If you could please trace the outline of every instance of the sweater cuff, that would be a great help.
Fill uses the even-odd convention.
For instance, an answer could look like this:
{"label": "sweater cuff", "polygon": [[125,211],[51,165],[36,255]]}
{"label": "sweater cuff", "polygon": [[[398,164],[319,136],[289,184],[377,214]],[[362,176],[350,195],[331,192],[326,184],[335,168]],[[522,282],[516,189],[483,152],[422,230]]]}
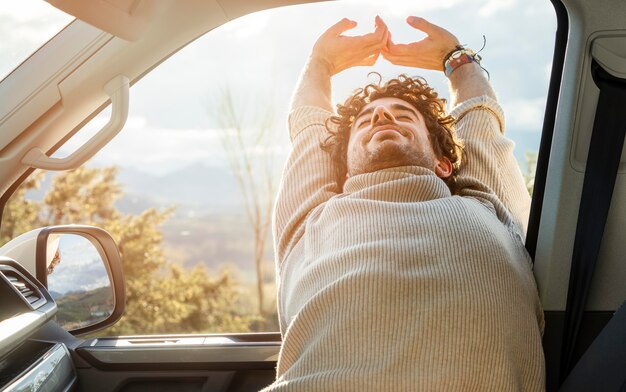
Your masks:
{"label": "sweater cuff", "polygon": [[298,134],[305,129],[311,126],[320,125],[325,129],[326,129],[325,125],[326,121],[333,113],[315,106],[302,106],[292,110],[289,114],[289,131],[292,142]]}
{"label": "sweater cuff", "polygon": [[473,111],[478,110],[483,110],[493,115],[497,120],[499,124],[500,132],[503,133],[505,128],[505,124],[504,113],[501,107],[497,101],[489,96],[484,95],[482,96],[474,97],[464,101],[459,104],[450,111],[450,115],[454,117],[456,123],[460,122],[464,116]]}

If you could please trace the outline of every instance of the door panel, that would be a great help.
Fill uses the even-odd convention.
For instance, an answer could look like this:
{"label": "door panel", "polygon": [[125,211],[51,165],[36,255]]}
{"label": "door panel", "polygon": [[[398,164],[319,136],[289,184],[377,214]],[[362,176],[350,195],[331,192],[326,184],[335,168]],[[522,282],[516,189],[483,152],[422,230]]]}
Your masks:
{"label": "door panel", "polygon": [[97,338],[88,340],[76,348],[76,353],[85,360],[85,366],[77,368],[80,390],[133,391],[257,391],[273,382],[280,344],[280,333],[257,333],[253,334],[210,335],[177,335],[118,337]]}

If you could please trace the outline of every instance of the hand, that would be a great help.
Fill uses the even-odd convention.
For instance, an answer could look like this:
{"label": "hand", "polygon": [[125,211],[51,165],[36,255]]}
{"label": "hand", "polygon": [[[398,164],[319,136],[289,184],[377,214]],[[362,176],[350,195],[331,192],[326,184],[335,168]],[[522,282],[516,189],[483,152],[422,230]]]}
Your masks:
{"label": "hand", "polygon": [[380,54],[382,48],[386,45],[388,36],[388,30],[381,18],[377,16],[375,23],[375,31],[371,33],[360,36],[349,37],[340,34],[355,27],[357,23],[345,18],[332,26],[318,38],[311,55],[312,58],[321,60],[327,64],[331,75],[334,75],[346,69],[356,66],[371,66],[376,62]]}
{"label": "hand", "polygon": [[395,44],[391,39],[391,35],[389,34],[386,46],[382,49],[381,53],[384,58],[396,65],[443,71],[443,58],[450,52],[454,50],[459,43],[458,39],[451,33],[443,28],[433,24],[422,18],[411,16],[407,18],[407,23],[413,27],[427,34],[427,37],[419,41],[406,44]]}

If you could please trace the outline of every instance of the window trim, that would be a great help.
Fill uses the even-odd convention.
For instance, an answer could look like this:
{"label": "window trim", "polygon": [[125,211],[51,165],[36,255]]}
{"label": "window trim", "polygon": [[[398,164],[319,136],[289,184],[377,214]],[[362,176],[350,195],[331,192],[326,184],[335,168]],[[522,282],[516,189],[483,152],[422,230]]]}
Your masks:
{"label": "window trim", "polygon": [[552,143],[564,64],[566,49],[568,40],[569,20],[566,9],[561,0],[550,0],[555,10],[557,21],[557,27],[550,81],[548,91],[537,161],[532,199],[526,239],[526,248],[534,262],[537,244],[541,216],[545,191],[548,167]]}

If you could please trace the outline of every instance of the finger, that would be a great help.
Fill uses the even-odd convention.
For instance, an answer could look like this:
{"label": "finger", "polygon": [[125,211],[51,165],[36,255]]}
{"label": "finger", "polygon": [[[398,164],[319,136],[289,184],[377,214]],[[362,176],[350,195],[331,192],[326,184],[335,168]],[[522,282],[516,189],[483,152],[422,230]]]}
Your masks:
{"label": "finger", "polygon": [[395,45],[392,39],[392,35],[391,32],[388,31],[387,35],[387,39],[383,48],[381,49],[384,51],[389,51],[391,46]]}
{"label": "finger", "polygon": [[344,18],[338,22],[334,25],[329,28],[325,33],[326,34],[337,36],[348,30],[349,30],[357,26],[357,22],[350,20],[346,18]]}
{"label": "finger", "polygon": [[388,28],[385,22],[383,21],[381,17],[377,15],[375,18],[375,25],[376,29],[381,28],[388,29]]}
{"label": "finger", "polygon": [[397,54],[402,51],[401,47],[407,45],[403,44],[397,44],[393,42],[392,36],[391,32],[389,32],[387,40],[384,47],[383,46],[383,50],[390,53]]}
{"label": "finger", "polygon": [[382,44],[381,48],[382,48],[386,47],[388,40],[391,34],[388,30],[387,30],[384,35],[382,40]]}
{"label": "finger", "polygon": [[382,40],[384,41],[388,32],[388,27],[380,17],[376,15],[375,22],[375,28],[374,32],[360,36],[365,40],[363,41],[369,43],[372,42]]}
{"label": "finger", "polygon": [[367,46],[371,49],[381,50],[387,45],[388,35],[390,34],[388,30],[384,32],[384,33],[380,40],[378,40]]}
{"label": "finger", "polygon": [[429,22],[425,19],[420,17],[412,16],[407,17],[407,23],[411,26],[425,33],[430,36],[431,35],[436,35],[441,32],[442,28],[436,25]]}
{"label": "finger", "polygon": [[366,34],[362,36],[358,37],[361,41],[362,45],[367,46],[380,44],[380,47],[386,43],[386,35],[388,31],[386,28],[382,28],[377,28],[377,30],[371,33]]}

